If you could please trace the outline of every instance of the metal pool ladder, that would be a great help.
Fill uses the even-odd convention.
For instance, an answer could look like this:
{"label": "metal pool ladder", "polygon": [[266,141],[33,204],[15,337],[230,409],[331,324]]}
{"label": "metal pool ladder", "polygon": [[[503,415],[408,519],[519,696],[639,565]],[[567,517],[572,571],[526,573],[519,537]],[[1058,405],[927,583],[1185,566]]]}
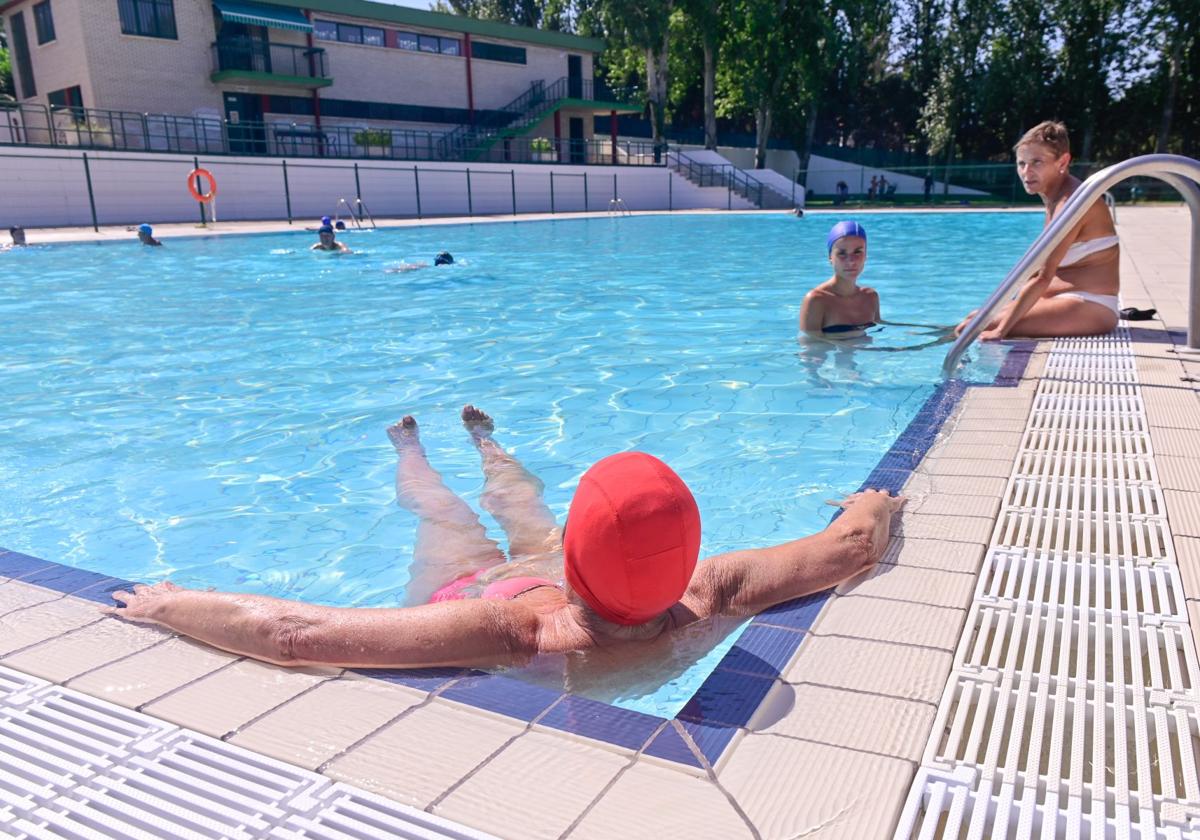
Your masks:
{"label": "metal pool ladder", "polygon": [[340,197],[335,207],[335,219],[340,215],[340,211],[344,207],[347,215],[353,223],[355,228],[360,230],[365,229],[364,219],[368,221],[371,229],[375,229],[377,226],[373,217],[360,197],[356,197],[352,204],[347,198]]}
{"label": "metal pool ladder", "polygon": [[1071,197],[1063,214],[1047,227],[987,300],[947,353],[942,368],[943,376],[950,377],[955,372],[964,353],[984,329],[998,309],[1010,298],[1015,287],[1031,275],[1033,271],[1079,221],[1095,200],[1120,181],[1134,176],[1146,176],[1158,178],[1177,190],[1183,197],[1191,212],[1192,228],[1190,268],[1190,287],[1187,349],[1200,353],[1200,161],[1177,155],[1154,154],[1132,158],[1108,167],[1090,176]]}
{"label": "metal pool ladder", "polygon": [[632,212],[621,198],[614,198],[609,201],[608,206],[608,212],[610,215],[614,214],[622,216],[628,215],[632,215]]}

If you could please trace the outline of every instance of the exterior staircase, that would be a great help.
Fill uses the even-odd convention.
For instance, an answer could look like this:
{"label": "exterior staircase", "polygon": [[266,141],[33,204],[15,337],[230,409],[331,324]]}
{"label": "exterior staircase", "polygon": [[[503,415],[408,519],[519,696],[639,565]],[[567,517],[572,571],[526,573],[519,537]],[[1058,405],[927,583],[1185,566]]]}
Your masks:
{"label": "exterior staircase", "polygon": [[741,170],[715,152],[707,151],[684,151],[677,149],[668,149],[666,159],[668,167],[696,185],[704,188],[723,187],[733,195],[739,196],[758,209],[790,209],[803,206],[804,197],[802,188],[785,187],[786,178],[765,170]]}
{"label": "exterior staircase", "polygon": [[439,156],[446,161],[475,161],[485,156],[498,143],[507,138],[517,137],[530,131],[550,115],[567,104],[605,102],[625,106],[629,105],[627,92],[613,91],[589,79],[563,77],[548,86],[543,79],[536,81],[520,96],[498,110],[504,115],[500,124],[491,126],[461,125],[439,139]]}

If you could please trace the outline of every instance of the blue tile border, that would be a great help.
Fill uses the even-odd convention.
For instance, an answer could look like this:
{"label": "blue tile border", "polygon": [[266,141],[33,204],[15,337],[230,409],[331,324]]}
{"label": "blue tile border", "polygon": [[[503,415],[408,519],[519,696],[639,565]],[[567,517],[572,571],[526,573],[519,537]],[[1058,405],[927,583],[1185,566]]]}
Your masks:
{"label": "blue tile border", "polygon": [[[795,655],[832,591],[828,590],[772,607],[753,617],[741,636],[673,721],[616,707],[500,674],[453,668],[408,670],[360,669],[358,673],[428,692],[438,692],[439,696],[506,716],[651,755],[664,760],[700,768],[715,764]],[[1006,342],[1012,347],[993,383],[954,381],[941,382],[860,487],[899,491],[927,452],[969,385],[1012,387],[1020,382],[1037,341]],[[0,576],[103,603],[111,603],[110,592],[131,587],[132,583],[0,548]],[[704,758],[699,758],[680,732],[681,730]]]}

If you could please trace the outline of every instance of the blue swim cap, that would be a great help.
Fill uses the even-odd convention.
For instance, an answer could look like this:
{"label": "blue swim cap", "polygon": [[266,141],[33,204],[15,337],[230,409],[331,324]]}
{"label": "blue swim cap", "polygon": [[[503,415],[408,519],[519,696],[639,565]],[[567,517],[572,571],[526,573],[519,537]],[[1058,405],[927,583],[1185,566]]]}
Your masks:
{"label": "blue swim cap", "polygon": [[137,229],[139,233],[143,233],[147,235],[152,235],[153,230],[151,226],[146,223],[142,223]]}
{"label": "blue swim cap", "polygon": [[318,230],[318,234],[328,233],[333,234],[334,232],[333,228],[330,225],[326,224],[321,226]]}
{"label": "blue swim cap", "polygon": [[831,253],[833,245],[840,239],[849,236],[855,236],[866,240],[867,236],[865,229],[856,221],[843,221],[834,225],[828,233],[826,242],[827,246],[827,254]]}
{"label": "blue swim cap", "polygon": [[331,225],[331,217],[327,215],[321,217],[321,225],[326,226]]}

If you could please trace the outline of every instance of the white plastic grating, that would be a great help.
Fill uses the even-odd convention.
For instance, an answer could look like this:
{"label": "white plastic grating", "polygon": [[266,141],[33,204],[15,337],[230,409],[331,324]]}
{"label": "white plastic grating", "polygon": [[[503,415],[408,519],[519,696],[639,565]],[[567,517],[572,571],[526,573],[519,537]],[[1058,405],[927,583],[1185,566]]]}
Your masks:
{"label": "white plastic grating", "polygon": [[330,781],[325,777],[127,709],[0,668],[0,835],[21,838],[133,838],[137,840],[174,840],[178,838],[340,837],[489,838],[485,834]]}
{"label": "white plastic grating", "polygon": [[1200,669],[1154,461],[1134,360],[1124,331],[1114,337],[1058,340],[1048,357],[949,678],[925,754],[896,831],[895,838],[1139,838],[1143,840],[1200,840]]}
{"label": "white plastic grating", "polygon": [[1135,615],[1147,613],[1182,622],[1188,622],[1184,593],[1177,565],[1166,562],[1142,562],[1131,564],[1118,557],[1076,554],[1048,554],[1010,548],[993,548],[986,556],[977,587],[975,606],[989,605],[1001,601],[1021,602],[1031,605],[1051,604]]}

